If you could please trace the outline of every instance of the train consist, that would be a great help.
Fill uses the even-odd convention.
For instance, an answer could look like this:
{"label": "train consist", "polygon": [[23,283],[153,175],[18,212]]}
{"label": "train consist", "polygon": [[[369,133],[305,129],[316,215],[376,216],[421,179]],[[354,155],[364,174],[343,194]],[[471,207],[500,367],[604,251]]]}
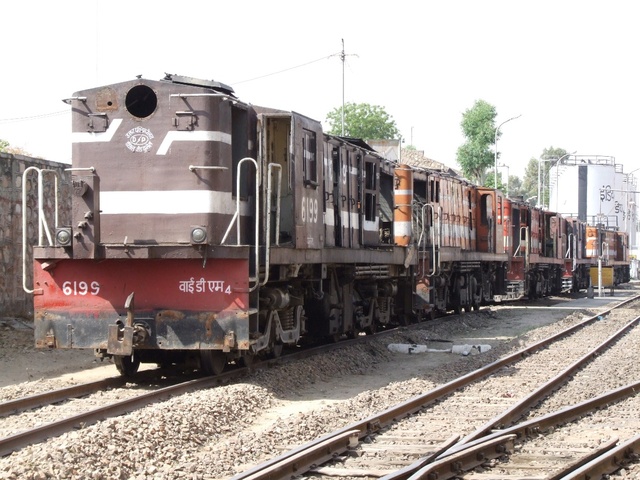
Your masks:
{"label": "train consist", "polygon": [[627,240],[624,234],[589,226],[575,218],[565,218],[443,172],[419,169],[385,160],[361,140],[324,134],[320,123],[297,113],[254,106],[240,101],[230,87],[218,82],[168,75],[160,81],[138,79],[78,92],[67,101],[72,107],[71,225],[57,226],[49,244],[34,247],[33,285],[36,346],[44,348],[94,348],[99,357],[111,356],[122,375],[134,374],[141,362],[185,364],[216,375],[231,361],[250,363],[256,355],[279,355],[285,345],[356,335],[390,325],[418,321],[441,312],[477,309],[483,304],[582,289],[589,285],[590,270],[598,258],[615,271],[616,282],[628,281]]}

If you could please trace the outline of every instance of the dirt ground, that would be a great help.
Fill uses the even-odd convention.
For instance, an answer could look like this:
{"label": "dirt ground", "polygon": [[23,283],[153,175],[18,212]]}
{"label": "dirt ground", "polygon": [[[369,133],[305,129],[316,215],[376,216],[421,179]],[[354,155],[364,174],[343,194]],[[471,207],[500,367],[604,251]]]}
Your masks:
{"label": "dirt ground", "polygon": [[[615,292],[615,297],[587,299],[585,294],[572,299],[554,297],[540,300],[534,303],[516,303],[499,306],[484,307],[478,312],[439,319],[425,325],[424,343],[431,348],[438,348],[438,343],[432,341],[441,339],[444,331],[446,339],[456,344],[492,344],[511,340],[525,332],[561,319],[575,312],[597,311],[607,305],[618,302],[640,290],[640,283],[633,283]],[[0,388],[21,383],[54,378],[75,382],[82,382],[117,375],[116,369],[110,361],[97,359],[91,350],[44,350],[34,348],[33,324],[27,320],[12,318],[0,318],[0,360],[2,367],[0,378]],[[439,354],[407,355],[400,365],[390,366],[397,376],[411,375],[414,369],[434,367],[446,361],[446,356]],[[338,391],[348,386],[336,385],[327,387],[335,390],[332,396],[341,397],[349,393]],[[372,380],[363,377],[363,383]]]}
{"label": "dirt ground", "polygon": [[0,376],[0,388],[24,382],[36,381],[44,378],[63,377],[76,380],[79,382],[111,376],[115,373],[115,366],[107,361],[102,362],[95,357],[92,350],[50,350],[36,349],[33,328],[33,323],[22,319],[10,318],[0,318],[0,362],[2,366],[2,372]]}

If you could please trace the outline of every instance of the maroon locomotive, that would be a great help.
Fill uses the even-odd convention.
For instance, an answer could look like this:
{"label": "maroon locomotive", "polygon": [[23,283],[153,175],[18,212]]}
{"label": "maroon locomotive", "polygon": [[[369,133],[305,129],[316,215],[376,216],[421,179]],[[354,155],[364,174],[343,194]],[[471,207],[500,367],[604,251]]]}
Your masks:
{"label": "maroon locomotive", "polygon": [[483,303],[558,292],[576,285],[572,273],[578,250],[577,233],[567,233],[562,217],[507,198],[499,191],[477,186],[441,172],[410,167],[385,160],[361,140],[324,134],[320,123],[297,113],[249,105],[237,98],[230,87],[218,82],[169,75],[158,81],[139,79],[77,92],[71,98],[73,155],[70,176],[71,218],[62,226],[52,219],[39,218],[40,226],[56,225],[51,241],[35,246],[32,286],[24,285],[34,295],[35,335],[37,347],[94,349],[100,357],[112,357],[121,374],[132,375],[142,361],[163,364],[183,363],[210,373],[219,373],[230,360],[250,363],[256,355],[279,355],[285,345],[371,332],[382,326],[419,320],[447,310],[476,309]]}

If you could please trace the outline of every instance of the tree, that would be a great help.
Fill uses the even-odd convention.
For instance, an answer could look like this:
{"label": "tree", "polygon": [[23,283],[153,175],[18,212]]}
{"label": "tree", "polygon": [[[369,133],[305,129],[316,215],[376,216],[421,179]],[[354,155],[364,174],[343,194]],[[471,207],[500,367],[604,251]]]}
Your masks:
{"label": "tree", "polygon": [[19,147],[12,147],[8,141],[0,139],[0,152],[4,153],[21,155],[28,156],[32,156],[30,153],[26,152],[23,148]]}
{"label": "tree", "polygon": [[[465,177],[474,182],[484,185],[487,177],[487,169],[494,165],[494,155],[490,148],[494,144],[496,132],[495,127],[495,118],[497,114],[495,107],[483,100],[477,100],[472,108],[465,111],[462,119],[461,126],[466,142],[457,149],[457,160]],[[497,132],[498,139],[502,132]]]}
{"label": "tree", "polygon": [[509,197],[513,198],[521,196],[525,199],[528,197],[524,197],[523,181],[518,176],[514,175],[509,175]]}
{"label": "tree", "polygon": [[538,167],[539,161],[535,158],[531,158],[527,164],[523,178],[522,187],[523,193],[522,193],[524,200],[534,200],[533,204],[538,204],[537,194],[538,195],[537,187],[538,183]]}
{"label": "tree", "polygon": [[[392,117],[380,106],[363,103],[358,104],[352,103],[348,103],[344,105],[344,136],[365,139],[394,139],[399,137],[399,131]],[[342,107],[338,107],[327,114],[327,120],[330,126],[329,134],[336,135],[342,135]]]}

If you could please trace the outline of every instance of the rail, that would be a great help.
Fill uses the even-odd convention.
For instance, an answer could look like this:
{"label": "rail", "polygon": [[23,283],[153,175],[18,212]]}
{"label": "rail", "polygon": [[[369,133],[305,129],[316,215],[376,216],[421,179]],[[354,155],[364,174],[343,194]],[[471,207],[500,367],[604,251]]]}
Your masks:
{"label": "rail", "polygon": [[80,425],[87,425],[106,418],[117,416],[148,405],[155,402],[198,389],[211,388],[231,378],[235,378],[239,375],[245,375],[249,369],[241,369],[236,372],[231,370],[215,377],[207,377],[189,380],[130,398],[122,400],[59,420],[46,424],[0,439],[0,456],[4,456],[27,445],[42,441],[47,438],[64,433]]}
{"label": "rail", "polygon": [[[455,391],[475,381],[492,374],[534,352],[543,349],[559,339],[565,337],[598,320],[601,316],[640,298],[636,296],[619,303],[612,307],[579,323],[538,342],[446,383],[376,414],[350,424],[282,454],[235,476],[231,480],[287,478],[299,475],[317,463],[310,453],[327,446],[331,439],[344,439],[345,435],[352,436],[356,433],[359,439],[378,431],[396,421],[420,410],[434,403]],[[505,430],[494,433],[500,440],[491,435],[476,440],[480,430],[484,433],[490,430],[487,423],[480,429],[457,443],[442,454],[438,458],[437,469],[431,470],[423,464],[425,476],[410,477],[415,471],[404,470],[402,476],[388,478],[452,478],[436,476],[429,477],[427,472],[439,471],[442,466],[452,472],[461,470],[460,465],[466,465],[469,459],[464,460],[455,453],[468,449],[471,445],[484,444],[484,453],[488,444],[496,446],[505,441],[511,441],[517,436]],[[640,319],[636,318],[595,349],[600,351],[613,342],[623,334],[623,330],[631,328]],[[530,402],[523,402],[516,409],[507,409],[505,420],[516,418]],[[620,390],[616,395],[631,395],[638,385],[633,385]],[[538,399],[531,402],[538,403],[543,389],[538,389],[533,395]],[[587,357],[592,358],[598,355],[591,351],[591,355],[585,355],[581,360],[586,363]],[[553,388],[554,380],[545,385],[545,389]],[[568,370],[573,371],[579,368],[575,362]],[[495,418],[492,424],[495,428],[501,419]]]}
{"label": "rail", "polygon": [[46,234],[49,247],[54,245],[53,241],[44,210],[44,173],[50,173],[54,174],[54,194],[55,198],[54,211],[54,228],[58,228],[58,199],[59,193],[58,189],[59,175],[55,170],[47,169],[42,169],[32,166],[25,169],[22,178],[22,267],[23,289],[28,294],[34,293],[34,289],[27,287],[27,238],[28,234],[27,221],[27,194],[26,183],[29,172],[37,172],[37,176],[38,188],[37,192],[38,214],[38,246],[44,247],[44,235]]}
{"label": "rail", "polygon": [[613,448],[607,450],[603,448],[604,452],[579,468],[568,473],[561,478],[564,480],[576,480],[601,478],[607,475],[611,474],[620,469],[620,467],[630,463],[635,456],[637,458],[640,453],[640,434]]}

